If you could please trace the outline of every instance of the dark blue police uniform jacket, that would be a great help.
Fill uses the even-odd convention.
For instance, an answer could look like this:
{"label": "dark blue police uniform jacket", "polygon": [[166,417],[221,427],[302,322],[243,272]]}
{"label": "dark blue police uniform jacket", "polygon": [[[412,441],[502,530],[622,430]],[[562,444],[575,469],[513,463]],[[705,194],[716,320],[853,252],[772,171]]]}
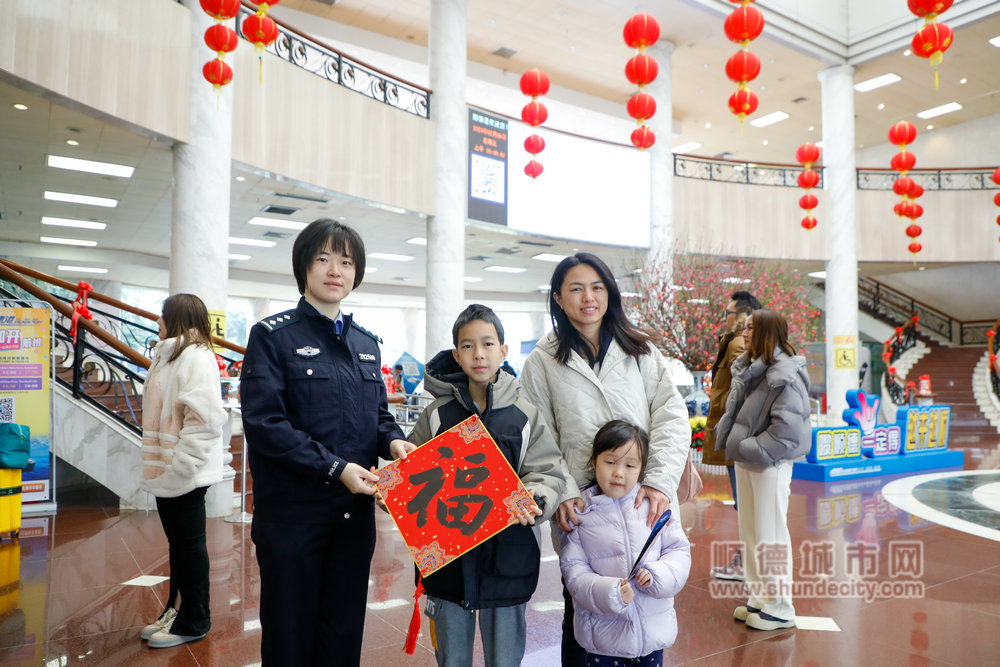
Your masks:
{"label": "dark blue police uniform jacket", "polygon": [[370,496],[353,496],[339,480],[346,463],[353,462],[368,470],[380,457],[391,459],[389,443],[404,437],[387,407],[386,389],[381,376],[380,339],[343,316],[343,334],[336,334],[334,322],[301,298],[296,308],[267,318],[252,327],[243,366],[240,388],[244,430],[253,480],[254,512],[262,518],[308,515],[318,522],[342,517],[360,502],[371,504]]}

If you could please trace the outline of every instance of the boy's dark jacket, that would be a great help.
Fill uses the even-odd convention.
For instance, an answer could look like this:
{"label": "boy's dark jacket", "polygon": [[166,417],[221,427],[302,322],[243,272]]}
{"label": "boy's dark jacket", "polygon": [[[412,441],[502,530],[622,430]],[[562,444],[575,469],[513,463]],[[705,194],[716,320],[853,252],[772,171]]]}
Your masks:
{"label": "boy's dark jacket", "polygon": [[536,527],[515,524],[424,579],[423,584],[427,594],[473,609],[516,605],[528,601],[537,585],[540,553],[537,524],[553,515],[569,475],[552,434],[534,407],[518,399],[518,383],[506,363],[499,371],[497,381],[488,387],[486,408],[481,414],[470,395],[467,377],[453,357],[451,349],[437,354],[425,367],[425,389],[437,398],[422,413],[409,437],[410,442],[421,445],[474,414],[478,414],[495,442],[543,511],[543,517],[536,517]]}

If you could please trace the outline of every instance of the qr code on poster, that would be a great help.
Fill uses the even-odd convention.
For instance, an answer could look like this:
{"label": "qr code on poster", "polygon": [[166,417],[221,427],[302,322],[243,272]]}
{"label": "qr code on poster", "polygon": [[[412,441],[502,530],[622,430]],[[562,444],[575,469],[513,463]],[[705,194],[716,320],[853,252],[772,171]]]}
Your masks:
{"label": "qr code on poster", "polygon": [[16,397],[0,397],[0,422],[14,422],[15,412],[15,403]]}
{"label": "qr code on poster", "polygon": [[486,200],[500,204],[504,204],[505,186],[505,162],[491,159],[478,155],[472,155],[470,169],[470,197]]}

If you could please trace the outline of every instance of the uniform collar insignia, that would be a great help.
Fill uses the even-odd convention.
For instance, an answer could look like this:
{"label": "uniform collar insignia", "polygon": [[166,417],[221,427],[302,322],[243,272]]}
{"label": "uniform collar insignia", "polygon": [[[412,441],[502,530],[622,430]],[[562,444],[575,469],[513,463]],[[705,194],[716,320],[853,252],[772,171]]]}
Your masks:
{"label": "uniform collar insignia", "polygon": [[303,347],[302,347],[295,350],[295,354],[302,357],[309,358],[315,357],[321,353],[320,349],[308,345]]}

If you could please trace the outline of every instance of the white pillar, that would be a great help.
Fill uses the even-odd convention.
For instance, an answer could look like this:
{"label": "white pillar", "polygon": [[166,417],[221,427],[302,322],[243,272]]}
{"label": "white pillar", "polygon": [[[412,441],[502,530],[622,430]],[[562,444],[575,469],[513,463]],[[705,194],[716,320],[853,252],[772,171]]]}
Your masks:
{"label": "white pillar", "polygon": [[[202,65],[216,56],[204,44],[204,33],[215,21],[203,11],[198,0],[184,0],[184,4],[191,12],[191,32],[189,142],[176,144],[173,149],[173,175],[174,181],[169,276],[169,293],[193,293],[203,300],[210,311],[226,311],[228,280],[228,249],[232,139],[232,83],[218,91],[202,77]],[[208,517],[228,516],[233,510],[233,470],[226,464],[223,482],[210,488],[206,497]],[[239,48],[250,48],[244,40]],[[228,454],[229,441],[223,443]],[[227,21],[230,28],[234,27],[234,21]]]}
{"label": "white pillar", "polygon": [[440,350],[451,347],[451,326],[464,304],[464,271],[466,203],[466,172],[468,124],[466,101],[466,0],[431,0],[430,16],[429,55],[430,61],[430,86],[433,91],[430,116],[435,124],[435,215],[427,221],[426,328],[426,356],[431,357]]}
{"label": "white pillar", "polygon": [[254,323],[259,322],[272,314],[271,309],[270,298],[266,297],[257,297],[252,300]]}
{"label": "white pillar", "polygon": [[672,148],[673,123],[672,104],[672,54],[676,46],[668,40],[659,40],[645,51],[658,63],[658,76],[647,88],[646,92],[656,100],[656,114],[646,122],[655,135],[656,141],[650,149],[650,243],[649,258],[659,260],[664,266],[668,275],[672,276],[672,259],[675,239],[673,201],[673,186],[674,172]]}
{"label": "white pillar", "polygon": [[822,159],[829,211],[830,259],[826,265],[825,312],[826,340],[826,379],[828,418],[831,423],[840,423],[840,415],[847,406],[845,391],[858,388],[858,273],[856,214],[856,175],[853,67],[842,65],[828,68],[819,73],[822,95],[822,124],[824,145]]}

